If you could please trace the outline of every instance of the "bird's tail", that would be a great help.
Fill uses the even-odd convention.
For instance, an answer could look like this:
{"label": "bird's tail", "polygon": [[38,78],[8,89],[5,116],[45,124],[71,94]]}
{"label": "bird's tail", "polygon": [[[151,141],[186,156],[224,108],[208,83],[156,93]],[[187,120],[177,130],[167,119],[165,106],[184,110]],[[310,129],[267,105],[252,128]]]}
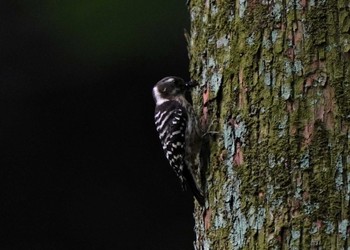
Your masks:
{"label": "bird's tail", "polygon": [[187,186],[190,188],[194,196],[198,202],[203,208],[205,204],[205,200],[203,192],[199,186],[198,185],[194,177],[193,172],[192,174],[188,168],[189,167],[184,167],[183,174],[186,181]]}

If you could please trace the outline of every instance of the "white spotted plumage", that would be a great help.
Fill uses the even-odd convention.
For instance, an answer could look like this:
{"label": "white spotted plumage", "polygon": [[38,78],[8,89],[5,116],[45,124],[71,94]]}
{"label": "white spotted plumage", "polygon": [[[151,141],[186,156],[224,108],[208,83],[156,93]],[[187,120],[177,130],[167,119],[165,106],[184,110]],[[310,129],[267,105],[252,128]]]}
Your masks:
{"label": "white spotted plumage", "polygon": [[192,107],[185,97],[185,93],[187,90],[187,86],[181,78],[175,77],[166,77],[157,83],[153,89],[153,96],[156,104],[155,113],[155,123],[164,152],[167,159],[182,183],[184,188],[186,184],[191,188],[196,198],[202,206],[204,203],[204,198],[201,189],[197,183],[194,173],[195,167],[198,171],[199,166],[198,157],[201,145],[201,133],[196,116]]}

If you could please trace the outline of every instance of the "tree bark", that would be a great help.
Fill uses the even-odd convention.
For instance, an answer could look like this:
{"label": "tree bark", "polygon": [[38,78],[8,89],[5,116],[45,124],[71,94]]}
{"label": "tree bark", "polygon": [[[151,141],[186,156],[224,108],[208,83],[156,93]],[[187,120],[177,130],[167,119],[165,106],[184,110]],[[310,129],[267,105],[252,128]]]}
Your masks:
{"label": "tree bark", "polygon": [[194,214],[196,236],[195,249],[349,249],[350,156],[349,152],[350,98],[350,0],[277,0],[273,1],[265,0],[191,0],[189,6],[191,21],[191,30],[188,40],[191,77],[202,85],[193,96],[195,108],[202,114],[202,121],[207,124],[213,123],[209,130],[219,131],[218,135],[210,135],[209,150],[209,162],[205,174],[205,189],[207,197],[207,206],[205,211],[196,205]]}

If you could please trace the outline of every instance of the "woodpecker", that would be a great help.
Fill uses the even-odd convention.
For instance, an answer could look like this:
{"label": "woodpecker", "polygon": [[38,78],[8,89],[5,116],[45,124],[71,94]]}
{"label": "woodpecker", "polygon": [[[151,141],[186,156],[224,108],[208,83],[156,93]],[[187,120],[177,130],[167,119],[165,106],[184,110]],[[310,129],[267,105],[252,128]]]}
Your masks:
{"label": "woodpecker", "polygon": [[198,202],[202,207],[205,203],[203,193],[196,180],[194,170],[200,170],[200,163],[199,156],[201,145],[202,134],[197,117],[192,106],[186,98],[186,94],[193,87],[197,85],[193,82],[186,82],[181,78],[174,76],[170,76],[162,79],[153,87],[153,96],[155,103],[155,124],[165,155],[176,174],[180,180],[184,191],[188,185]]}

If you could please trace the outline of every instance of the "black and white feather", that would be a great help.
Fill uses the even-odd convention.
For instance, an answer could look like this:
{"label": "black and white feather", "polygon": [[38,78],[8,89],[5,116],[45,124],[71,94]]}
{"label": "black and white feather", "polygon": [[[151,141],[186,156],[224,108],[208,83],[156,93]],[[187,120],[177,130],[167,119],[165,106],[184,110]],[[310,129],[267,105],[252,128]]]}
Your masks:
{"label": "black and white feather", "polygon": [[194,110],[190,103],[186,100],[185,95],[189,88],[195,85],[189,83],[185,83],[180,77],[166,77],[159,81],[153,88],[153,96],[156,103],[155,112],[155,123],[165,155],[176,174],[180,179],[184,189],[188,185],[199,203],[204,206],[204,200],[203,193],[200,187],[197,183],[194,173],[194,169],[198,170],[200,168],[199,159],[199,153],[201,145],[201,132]]}

